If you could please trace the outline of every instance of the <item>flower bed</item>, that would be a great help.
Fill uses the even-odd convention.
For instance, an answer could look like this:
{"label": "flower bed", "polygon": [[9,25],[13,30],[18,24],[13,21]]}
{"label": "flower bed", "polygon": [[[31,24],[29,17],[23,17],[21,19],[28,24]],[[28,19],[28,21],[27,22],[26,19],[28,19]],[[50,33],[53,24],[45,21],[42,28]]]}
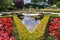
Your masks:
{"label": "flower bed", "polygon": [[13,17],[2,16],[0,18],[0,40],[15,40],[19,39],[15,37],[15,36],[19,37],[17,35],[19,34],[16,34],[17,32],[16,26],[15,28],[12,18]]}
{"label": "flower bed", "polygon": [[14,27],[12,23],[12,19],[10,18],[0,18],[0,40],[14,40],[14,39],[13,33]]}
{"label": "flower bed", "polygon": [[54,16],[56,17],[51,17],[48,24],[46,31],[47,36],[45,35],[46,38],[45,40],[49,39],[47,40],[60,40],[60,17],[58,16]]}
{"label": "flower bed", "polygon": [[[31,33],[27,30],[25,25],[23,25],[21,19],[20,19],[15,15],[13,16],[14,20],[14,21],[17,27],[19,34],[19,36],[20,40],[43,40],[44,35],[46,27],[46,25],[48,22],[50,15],[45,15],[41,21],[41,22],[35,30]],[[16,22],[16,20],[17,20],[17,21]]]}

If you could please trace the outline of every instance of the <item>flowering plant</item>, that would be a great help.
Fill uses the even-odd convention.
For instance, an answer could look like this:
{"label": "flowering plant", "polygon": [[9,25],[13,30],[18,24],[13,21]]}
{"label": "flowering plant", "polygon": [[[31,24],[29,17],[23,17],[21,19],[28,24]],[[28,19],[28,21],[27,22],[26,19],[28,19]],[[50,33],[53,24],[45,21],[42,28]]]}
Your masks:
{"label": "flowering plant", "polygon": [[51,21],[49,23],[50,27],[49,25],[49,34],[51,37],[54,36],[56,40],[60,40],[59,36],[60,38],[60,18],[51,18]]}
{"label": "flowering plant", "polygon": [[[15,15],[14,14],[13,19],[14,21],[17,27],[16,27],[18,31],[20,40],[43,40],[44,39],[44,35],[46,27],[47,22],[48,24],[48,20],[50,16],[51,15],[44,15],[44,16],[40,23],[37,27],[33,32],[29,32],[26,27],[22,22],[21,19],[20,19]],[[17,21],[16,22],[16,20],[17,20]],[[28,34],[28,35],[27,36],[27,34]]]}
{"label": "flowering plant", "polygon": [[0,40],[14,40],[13,32],[14,28],[12,20],[10,17],[4,17],[6,18],[3,17],[1,18],[0,19]]}

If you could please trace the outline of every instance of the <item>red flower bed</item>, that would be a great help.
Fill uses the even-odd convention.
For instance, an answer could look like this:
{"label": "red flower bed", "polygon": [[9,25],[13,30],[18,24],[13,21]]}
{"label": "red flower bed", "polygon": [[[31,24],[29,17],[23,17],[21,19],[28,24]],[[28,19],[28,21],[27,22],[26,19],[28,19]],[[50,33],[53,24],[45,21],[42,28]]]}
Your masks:
{"label": "red flower bed", "polygon": [[11,18],[10,17],[6,18],[8,17],[4,18],[0,18],[0,40],[14,40],[13,32],[14,28],[13,23]]}
{"label": "red flower bed", "polygon": [[54,36],[56,40],[60,40],[60,18],[51,18],[49,23],[50,27],[49,25],[49,32],[50,30],[49,34],[50,36]]}

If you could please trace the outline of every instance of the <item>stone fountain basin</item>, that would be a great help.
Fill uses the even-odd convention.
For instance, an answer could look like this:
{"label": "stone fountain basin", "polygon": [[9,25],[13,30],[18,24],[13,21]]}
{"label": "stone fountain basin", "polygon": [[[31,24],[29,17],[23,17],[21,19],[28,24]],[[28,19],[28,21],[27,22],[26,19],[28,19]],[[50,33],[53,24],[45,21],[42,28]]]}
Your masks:
{"label": "stone fountain basin", "polygon": [[28,14],[22,13],[22,15],[27,16],[37,16],[41,14]]}
{"label": "stone fountain basin", "polygon": [[29,31],[30,32],[34,31],[40,22],[39,18],[38,21],[37,19],[36,21],[34,16],[38,16],[40,14],[21,14],[24,15],[24,19],[23,17],[22,22],[26,27]]}

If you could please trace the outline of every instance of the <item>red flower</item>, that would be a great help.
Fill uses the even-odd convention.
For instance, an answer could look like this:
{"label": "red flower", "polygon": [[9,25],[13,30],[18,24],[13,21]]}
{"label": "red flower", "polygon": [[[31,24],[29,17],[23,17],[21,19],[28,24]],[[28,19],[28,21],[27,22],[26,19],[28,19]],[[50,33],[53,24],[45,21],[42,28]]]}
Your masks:
{"label": "red flower", "polygon": [[[49,28],[50,33],[48,34],[51,36],[55,36],[56,38],[56,40],[59,40],[59,36],[58,38],[59,34],[59,30],[58,30],[60,27],[60,18],[51,18],[51,22],[48,24],[50,25]],[[53,21],[52,22],[52,20],[53,20]]]}
{"label": "red flower", "polygon": [[5,29],[8,30],[8,26],[4,26]]}
{"label": "red flower", "polygon": [[58,36],[57,37],[56,35],[55,40],[60,40]]}
{"label": "red flower", "polygon": [[53,18],[54,23],[55,22],[59,21],[59,18]]}
{"label": "red flower", "polygon": [[52,32],[53,32],[53,29],[55,29],[51,26],[50,25],[49,31]]}
{"label": "red flower", "polygon": [[8,39],[13,40],[14,40],[14,36],[11,36],[11,38],[9,38],[10,36],[8,35],[12,34],[14,29],[13,22],[11,18],[0,18],[0,40],[10,40]]}
{"label": "red flower", "polygon": [[55,30],[52,32],[56,35],[54,36],[59,36],[59,32]]}

